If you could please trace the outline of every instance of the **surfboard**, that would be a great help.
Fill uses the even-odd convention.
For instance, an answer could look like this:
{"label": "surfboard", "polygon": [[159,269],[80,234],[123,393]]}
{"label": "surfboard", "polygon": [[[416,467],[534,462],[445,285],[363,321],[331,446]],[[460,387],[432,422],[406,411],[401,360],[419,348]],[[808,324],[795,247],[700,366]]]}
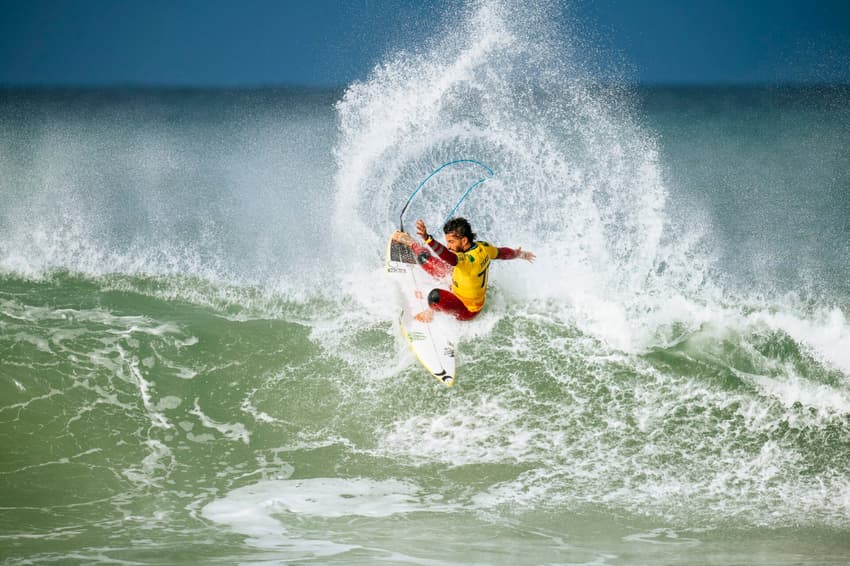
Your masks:
{"label": "surfboard", "polygon": [[432,288],[443,285],[420,267],[410,246],[394,241],[391,236],[387,244],[386,261],[386,271],[399,290],[401,309],[399,320],[402,334],[423,367],[436,379],[448,387],[454,385],[456,377],[456,366],[455,353],[456,333],[451,319],[438,315],[429,323],[417,321],[414,316],[428,308],[427,296]]}

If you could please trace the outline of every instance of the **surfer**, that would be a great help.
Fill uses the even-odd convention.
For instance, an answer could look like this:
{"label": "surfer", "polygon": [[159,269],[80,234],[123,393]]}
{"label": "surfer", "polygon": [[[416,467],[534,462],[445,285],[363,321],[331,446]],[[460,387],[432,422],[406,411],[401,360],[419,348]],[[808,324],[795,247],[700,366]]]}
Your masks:
{"label": "surfer", "polygon": [[471,320],[480,312],[485,302],[490,261],[494,259],[505,260],[521,258],[533,263],[535,257],[534,253],[517,248],[496,247],[484,241],[477,240],[468,221],[463,218],[454,218],[447,221],[443,227],[446,243],[445,247],[429,234],[423,220],[418,220],[416,224],[417,233],[437,256],[432,255],[428,250],[420,245],[406,232],[395,232],[394,239],[404,244],[411,246],[420,264],[429,274],[439,277],[446,273],[452,267],[452,291],[436,288],[431,290],[428,296],[429,308],[414,317],[421,322],[431,322],[435,310],[452,314],[460,321]]}

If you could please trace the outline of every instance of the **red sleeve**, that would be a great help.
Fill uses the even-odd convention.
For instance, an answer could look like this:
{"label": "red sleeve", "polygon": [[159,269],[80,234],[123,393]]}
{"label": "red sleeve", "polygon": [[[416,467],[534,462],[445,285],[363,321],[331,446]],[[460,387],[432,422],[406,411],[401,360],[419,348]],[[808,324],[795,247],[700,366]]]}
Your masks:
{"label": "red sleeve", "polygon": [[432,238],[428,244],[431,248],[438,256],[442,260],[450,265],[455,266],[458,262],[456,254],[445,247],[436,240]]}
{"label": "red sleeve", "polygon": [[519,255],[519,251],[511,248],[505,247],[499,247],[497,259],[504,260],[509,260],[516,259]]}

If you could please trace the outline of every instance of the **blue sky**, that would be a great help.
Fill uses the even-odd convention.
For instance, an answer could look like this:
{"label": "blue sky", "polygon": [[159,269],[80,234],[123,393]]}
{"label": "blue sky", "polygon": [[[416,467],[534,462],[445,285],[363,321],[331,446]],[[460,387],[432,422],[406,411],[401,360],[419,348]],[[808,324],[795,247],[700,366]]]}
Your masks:
{"label": "blue sky", "polygon": [[[98,85],[258,86],[270,85],[341,86],[365,77],[387,51],[420,43],[443,10],[445,2],[393,0],[0,0],[0,85]],[[564,4],[587,36],[628,63],[634,80],[644,83],[770,83],[790,81],[850,82],[850,0],[572,0]]]}

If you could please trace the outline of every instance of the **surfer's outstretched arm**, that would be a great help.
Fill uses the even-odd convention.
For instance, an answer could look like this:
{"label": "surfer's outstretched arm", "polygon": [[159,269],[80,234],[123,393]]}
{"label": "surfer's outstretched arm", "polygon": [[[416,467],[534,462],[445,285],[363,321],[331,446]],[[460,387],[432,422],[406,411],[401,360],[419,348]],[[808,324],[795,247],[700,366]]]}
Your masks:
{"label": "surfer's outstretched arm", "polygon": [[499,247],[498,249],[499,253],[496,259],[504,260],[523,259],[533,263],[536,258],[535,254],[529,251],[523,251],[521,247],[515,249],[504,247]]}

